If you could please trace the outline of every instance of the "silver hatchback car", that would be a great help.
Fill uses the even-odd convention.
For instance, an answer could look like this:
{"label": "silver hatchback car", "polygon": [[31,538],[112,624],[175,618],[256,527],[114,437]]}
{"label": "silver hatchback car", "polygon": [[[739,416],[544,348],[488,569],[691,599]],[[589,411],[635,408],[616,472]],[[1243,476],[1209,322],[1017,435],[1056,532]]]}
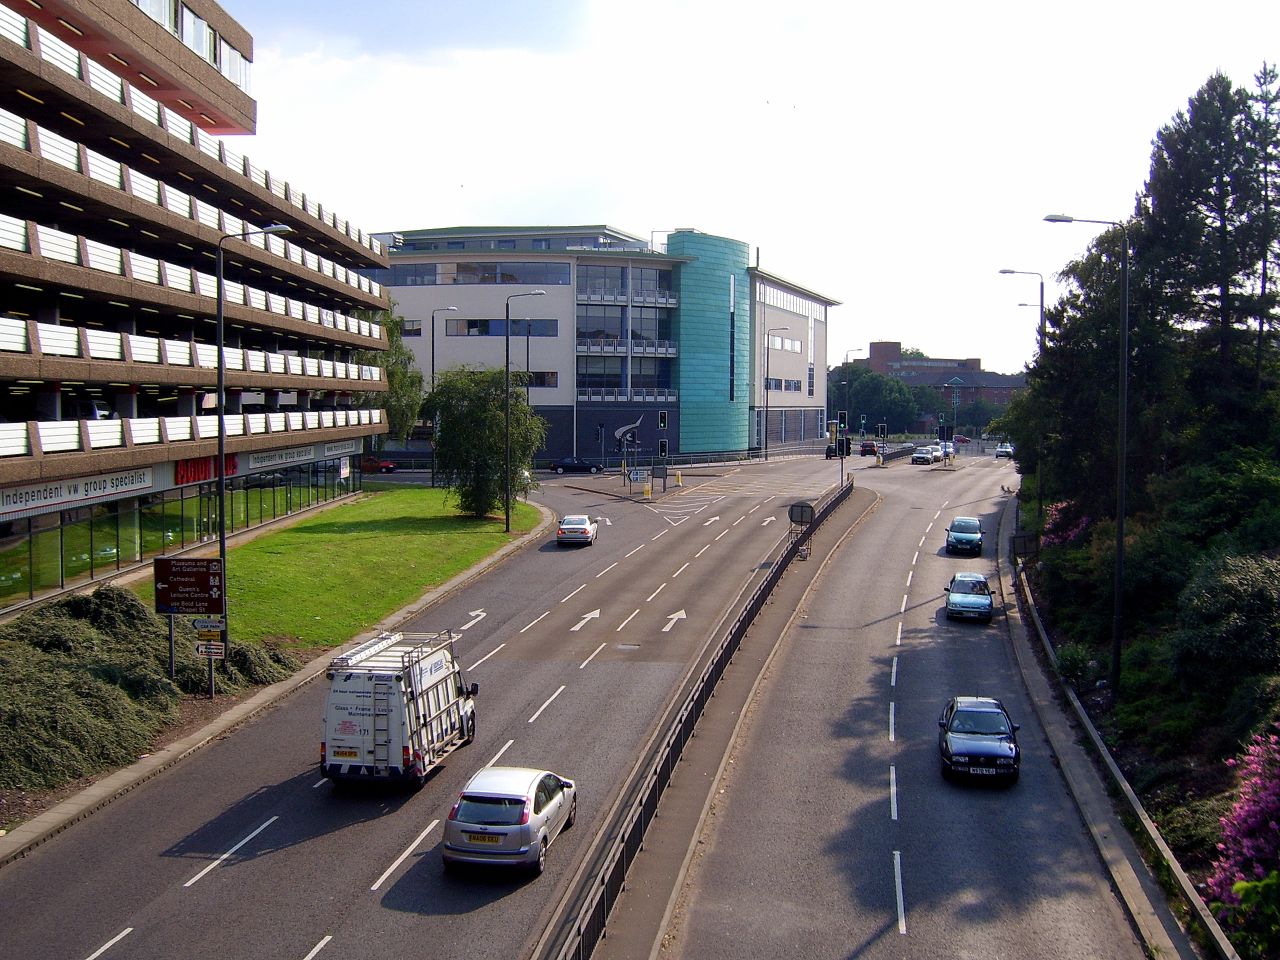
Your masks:
{"label": "silver hatchback car", "polygon": [[447,871],[460,864],[521,866],[539,875],[544,870],[547,849],[563,830],[572,827],[576,819],[577,798],[575,783],[549,771],[520,767],[488,767],[475,774],[463,789],[446,822],[442,846],[443,866]]}

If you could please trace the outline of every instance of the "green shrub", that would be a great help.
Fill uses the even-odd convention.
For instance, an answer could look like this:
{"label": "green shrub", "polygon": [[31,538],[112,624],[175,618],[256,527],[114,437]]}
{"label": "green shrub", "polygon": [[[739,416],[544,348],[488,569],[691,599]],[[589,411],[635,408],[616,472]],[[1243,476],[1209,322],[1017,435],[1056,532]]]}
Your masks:
{"label": "green shrub", "polygon": [[1091,648],[1083,644],[1074,642],[1063,645],[1056,651],[1058,674],[1078,691],[1087,690],[1097,678],[1098,666]]}

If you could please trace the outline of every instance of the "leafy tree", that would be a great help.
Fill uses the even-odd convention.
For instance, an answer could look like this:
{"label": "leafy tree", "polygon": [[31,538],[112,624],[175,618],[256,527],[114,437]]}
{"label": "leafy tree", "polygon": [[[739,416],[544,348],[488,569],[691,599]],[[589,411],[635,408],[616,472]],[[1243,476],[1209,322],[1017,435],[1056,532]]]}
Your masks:
{"label": "leafy tree", "polygon": [[927,355],[919,348],[911,347],[903,347],[900,351],[901,358],[920,359],[928,359]]}
{"label": "leafy tree", "polygon": [[394,302],[391,308],[381,311],[356,311],[361,319],[381,324],[388,341],[388,349],[384,351],[358,351],[354,362],[382,367],[389,389],[384,393],[362,393],[357,396],[357,403],[362,406],[381,406],[386,410],[389,426],[388,437],[403,443],[407,441],[420,414],[424,396],[424,375],[416,367],[416,360],[411,350],[404,344],[402,334],[404,318],[394,312]]}
{"label": "leafy tree", "polygon": [[869,432],[876,424],[885,423],[890,433],[903,432],[919,418],[918,408],[910,391],[902,381],[854,365],[841,365],[830,370],[828,374],[828,391],[829,403],[833,411],[844,410],[849,412],[851,429],[860,423],[859,417],[865,413]]}
{"label": "leafy tree", "polygon": [[1257,305],[1257,335],[1255,343],[1254,378],[1254,391],[1262,390],[1263,363],[1268,331],[1273,328],[1277,299],[1272,280],[1272,267],[1280,261],[1280,181],[1280,89],[1276,86],[1280,77],[1275,66],[1264,63],[1255,78],[1256,89],[1250,96],[1251,113],[1250,137],[1260,179],[1261,209],[1256,219],[1261,256]]}
{"label": "leafy tree", "polygon": [[528,493],[533,487],[530,469],[534,452],[545,444],[546,424],[527,403],[524,391],[527,373],[512,370],[510,393],[504,393],[504,371],[458,368],[437,376],[437,387],[428,397],[425,408],[437,424],[435,443],[436,471],[447,486],[453,487],[462,510],[474,516],[485,516],[502,505],[505,494],[504,476],[506,405],[510,404],[510,484],[513,496]]}

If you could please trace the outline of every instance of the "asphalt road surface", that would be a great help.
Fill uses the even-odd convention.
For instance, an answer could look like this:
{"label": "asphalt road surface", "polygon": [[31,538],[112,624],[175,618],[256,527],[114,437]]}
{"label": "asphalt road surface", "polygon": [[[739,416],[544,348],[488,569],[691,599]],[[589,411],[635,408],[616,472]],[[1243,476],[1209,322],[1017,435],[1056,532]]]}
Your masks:
{"label": "asphalt road surface", "polygon": [[[557,549],[553,532],[403,625],[405,631],[455,630],[467,680],[479,682],[477,742],[451,755],[422,790],[336,790],[317,773],[324,683],[314,684],[0,871],[5,926],[0,958],[191,958],[518,957],[537,936],[658,718],[743,590],[757,582],[787,531],[787,506],[796,499],[816,499],[838,479],[834,464],[813,457],[693,473],[686,489],[653,505],[617,499],[618,478],[561,478],[545,482],[538,498],[559,514],[585,512],[600,519],[600,538],[591,548]],[[463,783],[480,767],[493,762],[546,767],[579,782],[578,824],[553,845],[543,877],[443,876],[438,848],[444,820]],[[395,576],[394,570],[352,571],[352,576]]]}
{"label": "asphalt road surface", "polygon": [[[1015,479],[1009,461],[962,456],[957,470],[900,464],[858,480],[883,494],[883,503],[837,553],[774,660],[737,742],[689,871],[661,955],[695,960],[774,958],[1063,958],[1097,960],[1143,956],[1052,757],[1018,675],[1002,615],[989,626],[945,620],[942,588],[956,570],[978,570],[995,580],[994,541],[1002,487]],[[999,696],[1021,728],[1022,776],[1015,786],[946,782],[940,777],[936,721],[945,699],[958,693]],[[945,556],[944,529],[953,515],[979,516],[987,534],[987,549],[980,559]]]}

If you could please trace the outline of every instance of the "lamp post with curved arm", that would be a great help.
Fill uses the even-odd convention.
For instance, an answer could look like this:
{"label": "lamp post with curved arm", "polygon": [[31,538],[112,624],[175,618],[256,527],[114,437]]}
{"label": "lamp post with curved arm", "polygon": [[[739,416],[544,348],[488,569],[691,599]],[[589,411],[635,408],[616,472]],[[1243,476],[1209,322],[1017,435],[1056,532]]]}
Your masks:
{"label": "lamp post with curved arm", "polygon": [[1118,702],[1121,665],[1123,598],[1122,594],[1125,551],[1124,539],[1126,502],[1127,410],[1129,341],[1129,249],[1126,224],[1120,221],[1078,218],[1062,214],[1051,214],[1044,217],[1045,222],[1060,223],[1078,222],[1118,227],[1122,235],[1121,267],[1122,297],[1119,337],[1118,416],[1117,441],[1114,591],[1112,625],[1112,653],[1110,669],[1110,679],[1112,703]]}
{"label": "lamp post with curved arm", "polygon": [[[222,583],[221,600],[221,639],[225,650],[229,635],[227,596],[226,519],[226,482],[225,459],[226,432],[225,415],[225,330],[224,243],[231,239],[245,239],[254,235],[278,235],[292,232],[292,227],[282,223],[273,223],[264,228],[225,234],[217,241],[215,261],[216,285],[216,342],[217,378],[216,382],[217,440],[216,487],[217,492],[219,557]],[[209,698],[214,699],[213,657],[209,657]]]}
{"label": "lamp post with curved arm", "polygon": [[768,336],[774,332],[789,331],[790,326],[767,327],[764,347],[765,351],[764,360],[764,397],[763,456],[764,460],[768,461],[769,417],[769,360],[771,349]]}
{"label": "lamp post with curved arm", "polygon": [[1005,275],[1033,275],[1039,277],[1039,318],[1038,341],[1038,352],[1043,353],[1045,341],[1044,288],[1044,279],[1041,273],[1033,271],[1026,271],[1003,268],[998,273]]}
{"label": "lamp post with curved arm", "polygon": [[449,312],[459,310],[456,305],[446,306],[432,309],[431,314],[431,390],[434,391],[436,383],[435,340],[435,321],[436,315],[440,312]]}
{"label": "lamp post with curved arm", "polygon": [[504,495],[505,532],[510,532],[511,506],[510,457],[511,453],[510,424],[510,359],[511,329],[510,306],[511,300],[520,297],[545,296],[547,291],[540,289],[510,295],[506,298],[504,334],[505,338],[504,389],[505,414],[504,419]]}

